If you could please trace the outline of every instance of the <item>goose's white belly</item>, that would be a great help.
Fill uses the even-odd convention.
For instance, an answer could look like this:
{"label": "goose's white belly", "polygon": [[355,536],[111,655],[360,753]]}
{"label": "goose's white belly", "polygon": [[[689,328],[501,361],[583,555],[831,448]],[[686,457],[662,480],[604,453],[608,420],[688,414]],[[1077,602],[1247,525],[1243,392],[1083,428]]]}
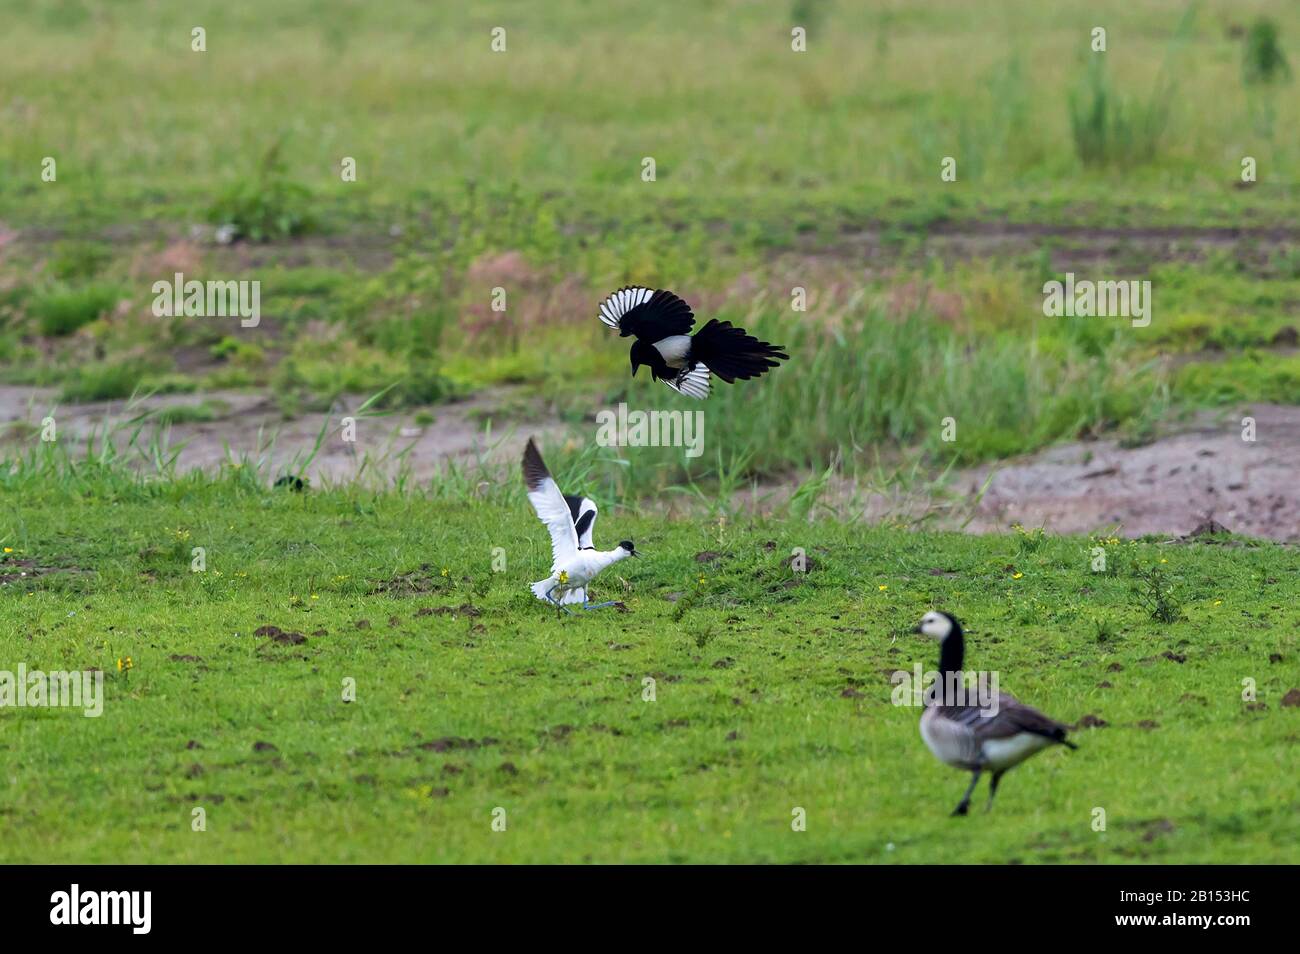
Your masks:
{"label": "goose's white belly", "polygon": [[1001,739],[989,739],[982,744],[981,751],[986,765],[990,770],[997,771],[1012,767],[1037,752],[1051,744],[1051,740],[1041,735],[1025,732]]}
{"label": "goose's white belly", "polygon": [[1024,732],[1009,737],[977,741],[969,726],[941,718],[937,709],[928,708],[920,721],[920,731],[925,744],[937,758],[949,766],[971,770],[978,766],[991,771],[1000,771],[1011,767],[1051,744],[1051,740],[1041,735]]}

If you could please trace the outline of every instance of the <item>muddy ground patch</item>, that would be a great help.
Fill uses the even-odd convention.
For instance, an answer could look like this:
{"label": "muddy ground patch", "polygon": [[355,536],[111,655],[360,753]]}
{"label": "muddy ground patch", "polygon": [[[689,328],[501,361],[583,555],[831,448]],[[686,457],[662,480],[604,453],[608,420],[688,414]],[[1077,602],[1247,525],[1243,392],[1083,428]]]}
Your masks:
{"label": "muddy ground patch", "polygon": [[[1001,532],[1016,524],[1063,533],[1115,532],[1125,537],[1152,534],[1183,536],[1211,517],[1235,533],[1286,541],[1300,540],[1300,501],[1295,474],[1300,473],[1300,407],[1255,405],[1218,413],[1204,412],[1140,447],[1127,447],[1112,439],[1063,444],[1026,456],[957,472],[940,487],[882,493],[839,481],[827,495],[827,502],[854,517],[870,521],[897,519],[972,532]],[[153,465],[147,452],[153,434],[177,450],[177,470],[214,470],[231,461],[256,461],[269,479],[295,472],[311,457],[303,475],[311,488],[360,479],[386,484],[402,471],[418,482],[437,481],[449,463],[481,473],[487,483],[510,478],[528,435],[554,439],[569,432],[564,423],[546,415],[520,416],[509,389],[496,389],[436,408],[432,423],[402,413],[358,420],[355,441],[343,440],[342,421],[363,399],[342,399],[333,411],[285,419],[267,396],[237,391],[203,397],[221,400],[223,415],[211,421],[146,427],[136,435],[137,450],[126,448],[143,469]],[[0,446],[12,455],[38,440],[41,420],[51,414],[58,422],[60,438],[75,455],[110,432],[125,445],[140,415],[200,398],[150,398],[128,407],[126,401],[57,406],[51,389],[0,387]],[[756,510],[776,506],[798,486],[800,477],[764,484],[752,499]],[[1254,440],[1242,439],[1246,415],[1254,420]]]}

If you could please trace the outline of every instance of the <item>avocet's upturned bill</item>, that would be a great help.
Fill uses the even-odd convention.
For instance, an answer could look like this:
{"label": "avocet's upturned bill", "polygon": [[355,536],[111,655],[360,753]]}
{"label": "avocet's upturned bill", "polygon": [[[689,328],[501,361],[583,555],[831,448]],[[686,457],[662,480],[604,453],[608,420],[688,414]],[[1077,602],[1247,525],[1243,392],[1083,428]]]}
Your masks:
{"label": "avocet's upturned bill", "polygon": [[601,322],[619,331],[621,337],[635,337],[630,352],[632,375],[643,365],[649,368],[653,378],[688,396],[703,400],[710,394],[710,373],[728,383],[758,377],[788,358],[781,345],[774,345],[760,340],[728,322],[712,319],[693,335],[694,316],[689,305],[670,291],[630,285],[612,294],[600,304],[599,315]]}
{"label": "avocet's upturned bill", "polygon": [[626,558],[639,555],[632,541],[623,541],[614,550],[598,551],[592,546],[592,536],[597,509],[594,503],[585,497],[564,496],[550,474],[533,440],[529,438],[523,455],[522,469],[529,501],[551,536],[553,560],[551,574],[547,579],[530,584],[536,597],[570,613],[569,605],[578,605],[585,610],[614,606],[617,601],[592,604],[587,601],[587,585],[605,568]]}
{"label": "avocet's upturned bill", "polygon": [[983,771],[991,771],[989,802],[990,809],[1001,778],[1006,771],[1048,746],[1059,744],[1075,749],[1075,745],[1067,740],[1068,727],[1004,693],[998,693],[994,705],[965,705],[963,699],[952,698],[961,679],[964,656],[964,639],[961,624],[946,612],[933,611],[924,615],[915,632],[940,640],[939,677],[920,720],[920,731],[925,744],[939,760],[950,766],[972,772],[970,785],[952,814],[966,816],[971,796]]}

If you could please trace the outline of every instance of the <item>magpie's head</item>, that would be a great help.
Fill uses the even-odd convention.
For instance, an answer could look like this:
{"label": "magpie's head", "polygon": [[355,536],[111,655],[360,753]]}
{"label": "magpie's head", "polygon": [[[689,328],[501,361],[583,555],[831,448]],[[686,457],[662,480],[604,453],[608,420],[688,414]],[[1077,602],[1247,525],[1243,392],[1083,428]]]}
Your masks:
{"label": "magpie's head", "polygon": [[619,548],[625,551],[629,556],[638,557],[641,555],[636,550],[633,542],[629,540],[626,540],[619,543]]}
{"label": "magpie's head", "polygon": [[638,369],[644,365],[653,365],[653,346],[639,340],[634,342],[630,350],[631,373],[634,378]]}
{"label": "magpie's head", "polygon": [[941,641],[945,639],[960,627],[955,618],[941,611],[932,611],[924,615],[915,628],[915,632]]}

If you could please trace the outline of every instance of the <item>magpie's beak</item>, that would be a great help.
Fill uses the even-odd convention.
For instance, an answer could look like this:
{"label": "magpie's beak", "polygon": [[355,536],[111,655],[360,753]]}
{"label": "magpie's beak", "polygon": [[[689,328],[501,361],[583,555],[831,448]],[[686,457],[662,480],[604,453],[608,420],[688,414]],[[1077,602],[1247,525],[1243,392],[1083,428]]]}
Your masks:
{"label": "magpie's beak", "polygon": [[916,634],[923,634],[921,624],[917,623],[911,631]]}
{"label": "magpie's beak", "polygon": [[636,557],[640,557],[641,555],[638,550],[633,549],[631,552],[631,556]]}

